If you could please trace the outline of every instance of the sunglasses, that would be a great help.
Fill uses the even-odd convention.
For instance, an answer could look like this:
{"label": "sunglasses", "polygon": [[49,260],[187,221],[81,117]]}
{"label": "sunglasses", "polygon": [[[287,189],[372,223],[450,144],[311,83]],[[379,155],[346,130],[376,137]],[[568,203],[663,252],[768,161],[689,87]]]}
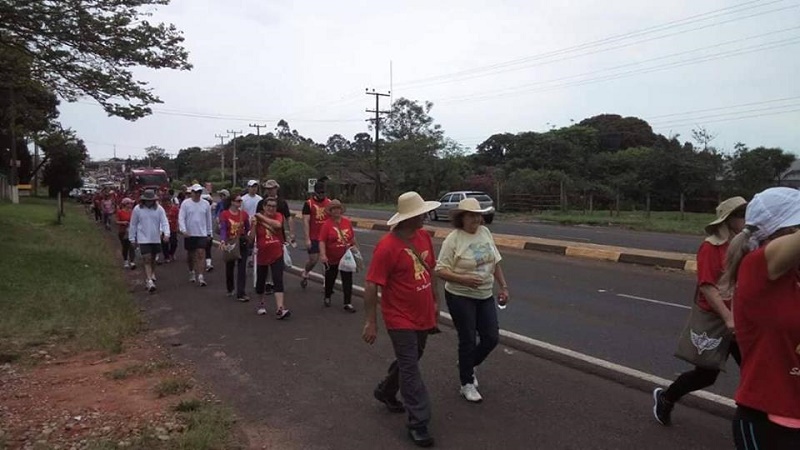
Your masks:
{"label": "sunglasses", "polygon": [[234,199],[233,202],[236,203],[241,203],[243,201],[240,197],[239,199]]}

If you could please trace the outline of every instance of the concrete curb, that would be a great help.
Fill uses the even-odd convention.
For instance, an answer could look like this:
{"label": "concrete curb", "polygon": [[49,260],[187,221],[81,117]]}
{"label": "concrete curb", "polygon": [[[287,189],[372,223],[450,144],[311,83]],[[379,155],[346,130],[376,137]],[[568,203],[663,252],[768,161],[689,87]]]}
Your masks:
{"label": "concrete curb", "polygon": [[[519,351],[569,367],[582,372],[592,374],[627,387],[650,393],[657,387],[667,387],[673,381],[644,372],[584,354],[502,329],[500,329],[500,340],[501,344]],[[681,399],[681,404],[730,420],[734,417],[735,403],[732,399],[706,391],[695,391]],[[440,312],[440,324],[454,328],[451,316],[446,312]],[[309,280],[321,284],[325,283],[322,275],[313,272],[309,275]],[[363,298],[364,290],[362,286],[353,285],[353,295]],[[302,268],[295,266],[286,269],[288,273],[298,276],[302,275]],[[335,290],[341,290],[341,280],[337,280]]]}
{"label": "concrete curb", "polygon": [[[696,272],[697,268],[695,255],[619,247],[595,244],[582,244],[569,241],[561,241],[531,237],[499,234],[494,234],[495,241],[497,246],[503,248],[534,251],[593,260],[667,268],[689,272]],[[354,227],[359,229],[381,231],[389,231],[390,227],[382,221],[362,218],[349,217]],[[444,238],[452,231],[447,228],[426,226],[425,229],[435,238]],[[293,212],[297,217],[299,212]]]}

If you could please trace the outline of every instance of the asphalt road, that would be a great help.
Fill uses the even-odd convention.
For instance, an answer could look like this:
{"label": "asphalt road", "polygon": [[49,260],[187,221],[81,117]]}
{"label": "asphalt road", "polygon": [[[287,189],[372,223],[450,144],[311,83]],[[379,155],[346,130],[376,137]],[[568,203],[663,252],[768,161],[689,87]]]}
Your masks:
{"label": "asphalt road", "polygon": [[[404,434],[404,416],[390,414],[372,398],[372,389],[381,378],[393,356],[388,337],[382,331],[375,346],[368,346],[360,340],[362,316],[322,306],[317,283],[302,291],[294,276],[288,276],[287,302],[294,314],[286,321],[277,321],[270,316],[256,316],[254,303],[242,304],[226,297],[221,262],[216,256],[218,270],[208,275],[209,287],[201,288],[188,282],[183,262],[158,267],[158,291],[150,296],[139,287],[136,298],[148,315],[151,329],[179,360],[192,363],[199,383],[209,388],[242,419],[237,421],[247,438],[246,448],[317,449],[391,449],[414,448]],[[437,448],[468,449],[641,449],[664,450],[673,449],[716,450],[732,447],[730,421],[690,408],[678,409],[672,428],[660,427],[652,418],[649,394],[500,345],[478,372],[485,401],[479,405],[467,403],[459,397],[455,361],[457,344],[454,331],[444,326],[444,333],[431,338],[420,366],[433,404],[432,434],[437,440]],[[505,315],[522,311],[521,299]]]}
{"label": "asphalt road", "polygon": [[[533,252],[502,250],[504,268],[513,299],[507,309],[498,311],[501,327],[510,331],[672,380],[683,371],[690,369],[690,365],[673,357],[677,337],[687,318],[694,288],[694,275],[625,264],[591,261]],[[738,382],[738,369],[733,361],[728,363],[728,372],[721,375],[710,391],[731,398]],[[357,239],[368,264],[375,244],[385,232],[357,230]],[[300,266],[307,261],[303,243],[292,251],[293,265]],[[321,304],[323,296],[321,286],[311,284],[309,294]],[[363,286],[365,273],[356,273],[354,279],[356,284]],[[341,293],[336,292],[333,299],[334,306],[341,306]],[[437,253],[441,241],[434,238]]]}
{"label": "asphalt road", "polygon": [[[636,231],[610,227],[557,225],[542,223],[529,223],[500,221],[496,221],[488,227],[495,233],[569,241],[643,249],[695,254],[702,240],[700,236]],[[392,214],[391,212],[361,209],[348,209],[347,216],[387,220]],[[430,221],[428,225],[442,227],[450,227],[449,223],[441,221],[437,222]],[[289,203],[291,208],[298,211],[302,209],[302,203],[294,201]]]}

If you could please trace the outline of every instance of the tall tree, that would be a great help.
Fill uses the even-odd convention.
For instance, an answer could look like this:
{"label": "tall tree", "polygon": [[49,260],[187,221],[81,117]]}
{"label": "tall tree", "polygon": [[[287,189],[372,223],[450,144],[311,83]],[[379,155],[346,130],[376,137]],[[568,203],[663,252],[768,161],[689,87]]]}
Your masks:
{"label": "tall tree", "polygon": [[88,151],[83,141],[77,138],[75,132],[69,129],[56,129],[44,135],[40,140],[40,144],[47,160],[43,176],[43,181],[48,187],[49,194],[52,198],[60,192],[65,193],[70,190],[82,186],[81,171],[84,163],[88,158]]}
{"label": "tall tree", "polygon": [[772,148],[758,147],[751,150],[741,145],[729,162],[730,168],[730,175],[735,187],[747,195],[752,195],[768,187],[779,184],[781,175],[789,168],[796,158],[793,154],[786,152],[779,148]]}
{"label": "tall tree", "polygon": [[152,113],[150,105],[162,102],[145,84],[134,77],[133,69],[139,67],[189,70],[193,67],[188,61],[188,52],[182,47],[183,37],[173,24],[151,24],[148,20],[154,7],[168,4],[170,0],[0,0],[0,50],[28,57],[31,62],[30,78],[49,87],[64,98],[73,101],[84,95],[91,97],[101,104],[108,114],[134,120]]}

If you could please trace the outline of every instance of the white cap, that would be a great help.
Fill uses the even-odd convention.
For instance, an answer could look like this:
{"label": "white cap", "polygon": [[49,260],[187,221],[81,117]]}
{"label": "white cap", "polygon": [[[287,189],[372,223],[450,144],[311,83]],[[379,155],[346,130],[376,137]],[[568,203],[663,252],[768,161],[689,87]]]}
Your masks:
{"label": "white cap", "polygon": [[199,191],[203,191],[204,188],[199,184],[194,184],[190,187],[190,191],[193,192]]}
{"label": "white cap", "polygon": [[249,187],[256,186],[258,185],[258,181],[252,179],[248,181],[247,186]]}
{"label": "white cap", "polygon": [[756,229],[752,233],[753,244],[762,242],[777,231],[784,228],[800,225],[800,191],[786,187],[777,187],[767,189],[755,195],[746,208],[745,225]]}

